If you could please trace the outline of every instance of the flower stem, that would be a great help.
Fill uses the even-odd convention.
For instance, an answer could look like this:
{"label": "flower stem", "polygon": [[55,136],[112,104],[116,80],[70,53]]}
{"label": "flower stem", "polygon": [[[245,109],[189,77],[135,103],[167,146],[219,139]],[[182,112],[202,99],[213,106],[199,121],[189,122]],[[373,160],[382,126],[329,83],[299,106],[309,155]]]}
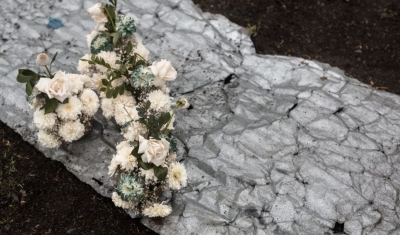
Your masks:
{"label": "flower stem", "polygon": [[50,70],[47,66],[46,64],[45,67],[48,73],[47,75],[52,79],[53,78]]}
{"label": "flower stem", "polygon": [[168,131],[168,126],[169,126],[171,121],[175,114],[177,109],[181,106],[180,105],[176,105],[176,106],[173,111],[173,112],[169,120],[166,125],[166,126],[162,132],[164,134],[166,134],[167,129]]}

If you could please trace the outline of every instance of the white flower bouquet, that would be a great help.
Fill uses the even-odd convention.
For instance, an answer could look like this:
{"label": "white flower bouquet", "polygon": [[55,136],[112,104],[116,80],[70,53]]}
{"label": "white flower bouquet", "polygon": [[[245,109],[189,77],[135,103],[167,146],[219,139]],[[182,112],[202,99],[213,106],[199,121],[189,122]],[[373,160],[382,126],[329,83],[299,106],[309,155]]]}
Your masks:
{"label": "white flower bouquet", "polygon": [[92,90],[87,88],[87,85],[90,80],[88,76],[76,74],[69,74],[62,71],[57,71],[54,75],[51,71],[51,64],[55,61],[57,54],[55,54],[51,62],[47,54],[42,53],[37,56],[36,64],[45,68],[44,72],[36,73],[28,69],[20,69],[17,78],[17,82],[26,83],[26,88],[27,98],[30,105],[35,111],[33,117],[34,125],[39,129],[38,136],[38,140],[41,145],[47,148],[56,148],[60,146],[62,142],[71,142],[79,139],[87,133],[91,129],[93,116],[97,111],[99,107],[99,99],[96,93]]}
{"label": "white flower bouquet", "polygon": [[171,134],[173,127],[175,113],[180,108],[189,108],[189,102],[183,98],[178,99],[174,106],[165,82],[177,79],[177,72],[169,61],[163,60],[150,64],[148,60],[149,52],[141,42],[135,37],[136,27],[134,20],[126,15],[116,14],[117,0],[110,0],[111,5],[98,3],[87,10],[97,24],[91,34],[87,36],[89,49],[91,53],[84,56],[79,62],[78,69],[80,73],[90,77],[89,86],[100,93],[101,107],[104,117],[109,121],[112,117],[120,125],[122,134],[127,139],[116,146],[117,153],[113,156],[109,169],[109,173],[115,186],[115,191],[112,195],[112,199],[115,205],[149,217],[164,217],[170,214],[173,209],[164,202],[160,202],[160,195],[165,189],[178,190],[187,185],[187,174],[183,165],[176,161],[177,144]]}

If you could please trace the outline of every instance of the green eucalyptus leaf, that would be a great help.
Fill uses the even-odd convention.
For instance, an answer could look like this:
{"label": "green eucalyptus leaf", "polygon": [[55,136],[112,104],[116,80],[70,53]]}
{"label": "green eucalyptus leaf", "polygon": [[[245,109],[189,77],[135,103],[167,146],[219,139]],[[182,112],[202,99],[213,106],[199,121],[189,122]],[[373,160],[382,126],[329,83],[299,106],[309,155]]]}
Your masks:
{"label": "green eucalyptus leaf", "polygon": [[111,91],[109,87],[107,87],[106,92],[106,98],[111,98],[112,96],[112,89]]}
{"label": "green eucalyptus leaf", "polygon": [[106,91],[106,87],[104,87],[100,88],[101,93],[102,92],[105,92]]}
{"label": "green eucalyptus leaf", "polygon": [[123,85],[121,85],[119,91],[119,95],[123,95],[124,94],[124,90],[125,90]]}
{"label": "green eucalyptus leaf", "polygon": [[118,92],[118,87],[112,90],[112,96],[114,99],[117,98],[119,91]]}
{"label": "green eucalyptus leaf", "polygon": [[155,176],[159,179],[157,180],[165,180],[168,174],[168,168],[166,167],[159,166],[155,166],[154,168],[153,166]]}
{"label": "green eucalyptus leaf", "polygon": [[102,79],[102,84],[105,86],[107,86],[109,83],[107,79]]}

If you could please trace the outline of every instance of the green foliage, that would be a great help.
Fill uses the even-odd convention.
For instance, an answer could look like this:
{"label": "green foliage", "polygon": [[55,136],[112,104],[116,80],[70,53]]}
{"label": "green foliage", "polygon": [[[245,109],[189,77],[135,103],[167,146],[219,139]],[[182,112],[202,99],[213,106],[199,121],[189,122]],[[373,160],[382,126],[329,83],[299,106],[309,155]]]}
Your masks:
{"label": "green foliage", "polygon": [[[55,111],[59,104],[59,101],[57,99],[53,98],[51,99],[46,96],[45,100],[45,104],[41,107],[41,111],[43,109],[45,110],[45,114],[51,113]],[[64,102],[68,102],[68,100],[64,100]]]}
{"label": "green foliage", "polygon": [[167,123],[170,120],[171,116],[169,112],[162,112],[159,116],[153,115],[146,115],[146,114],[149,109],[151,105],[151,101],[147,101],[144,108],[137,108],[138,114],[140,118],[139,117],[139,122],[145,125],[147,128],[150,136],[156,139],[160,139],[161,131],[161,127]]}
{"label": "green foliage", "polygon": [[28,96],[32,95],[33,88],[38,81],[41,77],[40,75],[28,69],[20,69],[18,70],[17,81],[21,83],[26,83],[26,92]]}
{"label": "green foliage", "polygon": [[147,163],[143,162],[140,158],[140,160],[138,160],[138,163],[139,167],[145,170],[149,170],[155,167],[156,166],[152,163]]}
{"label": "green foliage", "polygon": [[26,83],[32,80],[33,79],[40,79],[41,76],[38,74],[28,69],[20,69],[18,70],[17,81],[21,83]]}
{"label": "green foliage", "polygon": [[153,168],[155,176],[160,180],[165,180],[168,173],[168,169],[169,168],[160,166],[156,166]]}
{"label": "green foliage", "polygon": [[101,88],[100,90],[101,92],[105,92],[107,98],[115,98],[119,95],[123,94],[125,90],[125,84],[116,87],[112,87],[112,81],[123,76],[127,75],[128,73],[125,66],[123,65],[120,66],[120,70],[116,70],[111,67],[110,64],[106,63],[103,58],[92,55],[91,60],[81,59],[82,61],[86,61],[90,64],[97,64],[105,67],[108,69],[107,74],[107,79],[102,79],[102,83],[105,87]]}

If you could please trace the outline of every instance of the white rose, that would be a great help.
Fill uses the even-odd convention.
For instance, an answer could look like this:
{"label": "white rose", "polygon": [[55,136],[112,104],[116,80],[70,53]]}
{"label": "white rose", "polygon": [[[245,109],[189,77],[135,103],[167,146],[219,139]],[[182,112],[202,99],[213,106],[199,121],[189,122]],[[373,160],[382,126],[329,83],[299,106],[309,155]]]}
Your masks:
{"label": "white rose", "polygon": [[92,15],[92,18],[95,22],[100,23],[107,23],[107,18],[102,9],[102,4],[100,3],[96,3],[95,5],[87,9],[87,12]]}
{"label": "white rose", "polygon": [[42,53],[38,55],[36,61],[37,65],[41,66],[45,66],[49,64],[50,62],[50,60],[47,54],[46,53]]}
{"label": "white rose", "polygon": [[154,81],[153,82],[154,86],[159,87],[163,86],[165,82],[166,81],[170,81],[176,79],[177,75],[177,71],[173,68],[170,62],[166,60],[162,60],[159,62],[155,62],[150,66],[151,70],[155,77]]}
{"label": "white rose", "polygon": [[97,26],[96,26],[95,30],[100,31],[106,30],[105,25],[108,21],[107,17],[104,13],[102,9],[102,4],[100,3],[98,3],[93,6],[87,9],[88,13],[92,15],[92,19],[96,22],[97,22]]}
{"label": "white rose", "polygon": [[58,71],[55,75],[53,79],[47,78],[41,78],[37,84],[35,86],[38,90],[48,95],[50,99],[54,98],[62,102],[71,95],[71,91],[73,87],[73,86],[65,73],[66,72]]}
{"label": "white rose", "polygon": [[170,144],[167,140],[163,139],[159,140],[154,139],[150,139],[148,140],[141,136],[139,136],[139,148],[138,153],[143,153],[142,158],[143,161],[147,163],[152,162],[154,165],[159,166],[163,164],[168,153]]}

